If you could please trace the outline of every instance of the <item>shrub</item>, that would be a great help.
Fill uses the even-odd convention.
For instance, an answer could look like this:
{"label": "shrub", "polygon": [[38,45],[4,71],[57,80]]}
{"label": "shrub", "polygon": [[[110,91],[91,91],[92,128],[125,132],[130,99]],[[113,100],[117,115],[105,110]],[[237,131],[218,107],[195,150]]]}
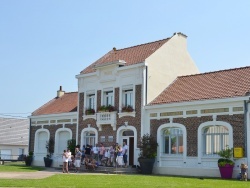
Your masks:
{"label": "shrub", "polygon": [[144,134],[140,139],[139,145],[140,151],[139,157],[142,158],[155,158],[157,155],[157,150],[158,144],[156,138],[149,134]]}

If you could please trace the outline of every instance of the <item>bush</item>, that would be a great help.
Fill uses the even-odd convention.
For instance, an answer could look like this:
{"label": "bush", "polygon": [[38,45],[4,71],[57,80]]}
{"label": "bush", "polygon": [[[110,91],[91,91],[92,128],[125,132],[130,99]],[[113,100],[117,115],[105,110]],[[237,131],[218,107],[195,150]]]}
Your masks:
{"label": "bush", "polygon": [[140,139],[139,145],[140,151],[139,157],[142,158],[150,158],[148,159],[155,158],[157,155],[157,150],[158,144],[156,138],[149,134],[144,134]]}

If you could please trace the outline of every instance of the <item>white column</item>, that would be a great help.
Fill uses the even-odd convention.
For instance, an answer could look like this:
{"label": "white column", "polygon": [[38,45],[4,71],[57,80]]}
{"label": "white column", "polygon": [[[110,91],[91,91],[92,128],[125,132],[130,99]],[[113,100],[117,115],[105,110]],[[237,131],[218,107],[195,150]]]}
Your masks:
{"label": "white column", "polygon": [[[247,135],[246,133],[247,139],[247,157],[246,155],[247,159],[247,165],[250,166],[250,110],[249,112],[250,107],[250,103],[248,103],[247,106],[248,112],[247,110],[246,117],[247,115],[246,119],[246,123]],[[248,168],[248,175],[250,172],[250,168]]]}

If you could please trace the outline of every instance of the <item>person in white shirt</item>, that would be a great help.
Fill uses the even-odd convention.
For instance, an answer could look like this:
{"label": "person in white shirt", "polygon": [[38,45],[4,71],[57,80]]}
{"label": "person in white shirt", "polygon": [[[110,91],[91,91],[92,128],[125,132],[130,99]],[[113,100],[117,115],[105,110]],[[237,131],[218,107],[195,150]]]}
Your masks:
{"label": "person in white shirt", "polygon": [[117,160],[116,158],[117,161],[116,166],[118,167],[122,167],[123,165],[123,150],[121,146],[122,145],[118,145],[118,149]]}
{"label": "person in white shirt", "polygon": [[126,142],[123,142],[123,147],[122,151],[123,155],[123,159],[125,167],[127,167],[127,157],[128,145],[127,147]]}
{"label": "person in white shirt", "polygon": [[92,149],[93,151],[93,158],[97,161],[99,161],[98,157],[98,153],[99,149],[97,146],[97,145],[96,143]]}
{"label": "person in white shirt", "polygon": [[62,156],[63,160],[63,173],[66,173],[64,172],[69,173],[68,170],[68,154],[66,150],[64,150],[64,152]]}
{"label": "person in white shirt", "polygon": [[72,167],[72,162],[71,155],[72,155],[70,150],[69,148],[67,152],[68,154],[68,166],[69,168]]}

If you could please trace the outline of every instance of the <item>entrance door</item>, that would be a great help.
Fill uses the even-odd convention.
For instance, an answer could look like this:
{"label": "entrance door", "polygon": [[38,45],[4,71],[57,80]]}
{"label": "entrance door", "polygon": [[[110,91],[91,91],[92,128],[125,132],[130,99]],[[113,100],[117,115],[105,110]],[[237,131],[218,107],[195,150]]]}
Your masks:
{"label": "entrance door", "polygon": [[126,137],[128,138],[123,138],[123,142],[126,142],[128,146],[127,157],[128,155],[128,165],[134,165],[134,137]]}

